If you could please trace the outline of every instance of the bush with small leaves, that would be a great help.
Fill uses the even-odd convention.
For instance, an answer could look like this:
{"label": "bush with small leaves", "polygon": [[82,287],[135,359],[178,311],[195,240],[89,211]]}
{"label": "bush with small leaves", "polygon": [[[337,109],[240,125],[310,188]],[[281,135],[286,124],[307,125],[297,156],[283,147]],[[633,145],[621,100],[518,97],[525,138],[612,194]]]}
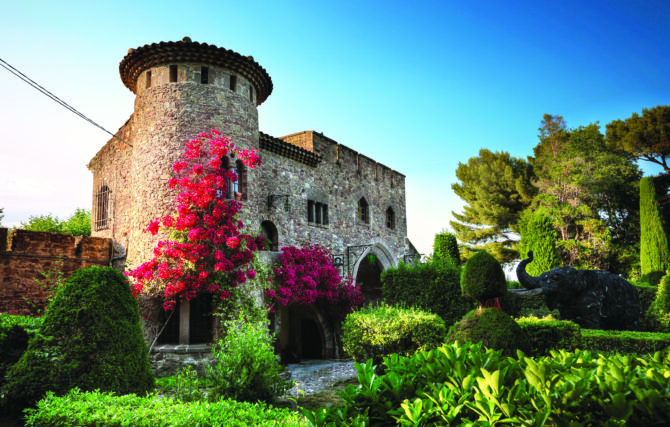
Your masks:
{"label": "bush with small leaves", "polygon": [[499,262],[491,255],[485,251],[479,251],[472,256],[466,263],[463,269],[461,280],[461,288],[464,294],[477,300],[481,305],[485,305],[488,300],[501,297],[507,293],[507,284],[504,272]]}

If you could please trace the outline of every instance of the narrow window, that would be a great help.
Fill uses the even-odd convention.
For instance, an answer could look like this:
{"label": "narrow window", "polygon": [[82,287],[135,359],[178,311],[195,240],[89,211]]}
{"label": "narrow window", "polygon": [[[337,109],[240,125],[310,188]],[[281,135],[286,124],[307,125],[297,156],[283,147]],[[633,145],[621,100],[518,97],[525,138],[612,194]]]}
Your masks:
{"label": "narrow window", "polygon": [[208,67],[203,67],[205,66],[201,67],[201,84],[209,84],[209,78]]}
{"label": "narrow window", "polygon": [[237,82],[237,78],[235,75],[231,75],[230,78],[230,87],[229,85],[230,90],[235,91],[236,91]]}
{"label": "narrow window", "polygon": [[146,74],[146,89],[150,88],[151,86],[151,70],[148,70]]}
{"label": "narrow window", "polygon": [[278,251],[278,234],[276,226],[270,221],[265,220],[261,224],[261,236],[263,236],[267,239],[267,243],[266,248],[260,248],[260,250],[268,250],[276,252]]}
{"label": "narrow window", "polygon": [[328,205],[326,204],[324,204],[322,208],[323,225],[327,225],[329,224],[328,219]]}
{"label": "narrow window", "polygon": [[389,207],[386,212],[386,224],[387,228],[391,229],[395,229],[395,215],[393,209]]}
{"label": "narrow window", "polygon": [[369,206],[365,198],[361,198],[358,203],[358,219],[364,223],[369,224]]}
{"label": "narrow window", "polygon": [[178,66],[176,65],[170,65],[169,68],[169,72],[170,82],[177,82],[178,80]]}
{"label": "narrow window", "polygon": [[316,214],[315,223],[318,224],[322,224],[322,204],[320,203],[316,203],[315,208]]}
{"label": "narrow window", "polygon": [[237,192],[241,193],[241,200],[247,200],[247,170],[242,161],[238,159],[235,164],[235,172],[237,175],[237,180],[236,184]]}
{"label": "narrow window", "polygon": [[250,102],[254,103],[253,102],[253,86],[249,85],[249,98]]}
{"label": "narrow window", "polygon": [[313,217],[315,216],[314,214],[315,206],[314,201],[310,200],[308,200],[307,210],[308,216],[308,223],[313,223],[315,218]]}
{"label": "narrow window", "polygon": [[110,225],[110,199],[111,191],[107,185],[103,184],[96,195],[96,207],[94,228],[96,231],[108,229]]}

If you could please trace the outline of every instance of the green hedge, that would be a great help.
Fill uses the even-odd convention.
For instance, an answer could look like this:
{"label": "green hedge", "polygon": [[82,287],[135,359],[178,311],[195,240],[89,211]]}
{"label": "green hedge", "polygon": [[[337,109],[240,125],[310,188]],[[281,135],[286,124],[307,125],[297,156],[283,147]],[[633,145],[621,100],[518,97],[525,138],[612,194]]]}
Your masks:
{"label": "green hedge", "polygon": [[413,308],[405,309],[383,304],[372,308],[364,308],[348,315],[343,324],[343,347],[345,352],[351,356],[358,362],[364,362],[368,359],[372,359],[375,365],[381,364],[383,358],[392,354],[411,355],[418,351],[436,348],[443,343],[446,333],[446,328],[444,322],[439,316]]}
{"label": "green hedge", "polygon": [[670,389],[670,360],[657,352],[651,359],[617,355],[609,357],[595,356],[588,351],[556,352],[550,357],[527,358],[522,353],[518,359],[501,356],[499,351],[482,351],[481,346],[469,344],[462,345],[452,344],[431,351],[418,353],[410,358],[395,356],[385,359],[386,373],[377,377],[370,361],[363,365],[357,364],[359,387],[351,385],[341,393],[344,404],[312,412],[303,411],[311,423],[317,427],[329,425],[390,425],[417,426],[440,425],[458,426],[491,425],[536,426],[550,425],[565,426],[670,425],[670,401],[667,397]]}
{"label": "green hedge", "polygon": [[527,317],[516,320],[530,341],[531,355],[536,356],[548,356],[551,350],[561,350],[572,351],[583,347],[583,343],[581,333],[581,328],[577,324],[567,321],[559,321],[552,318],[544,318],[540,319],[533,317]]}
{"label": "green hedge", "polygon": [[452,264],[436,261],[430,263],[408,266],[401,262],[397,268],[390,268],[384,271],[381,276],[383,297],[386,304],[420,308],[438,315],[444,320],[445,324],[450,325],[456,322],[476,305],[473,299],[463,297],[460,285],[460,268]]}
{"label": "green hedge", "polygon": [[224,400],[215,403],[205,402],[192,402],[186,403],[167,397],[159,398],[154,395],[139,397],[133,394],[120,396],[116,396],[112,393],[104,393],[97,391],[85,393],[75,388],[63,397],[57,397],[51,392],[37,404],[37,408],[26,410],[28,426],[178,426],[306,426],[307,422],[304,418],[286,409],[274,408],[263,403],[247,403]]}
{"label": "green hedge", "polygon": [[670,334],[664,333],[639,332],[627,331],[604,331],[598,330],[582,329],[582,336],[584,343],[584,348],[587,350],[607,353],[611,352],[615,352],[627,354],[652,354],[658,351],[662,351],[670,345]]}
{"label": "green hedge", "polygon": [[42,324],[43,318],[38,318],[19,316],[15,316],[2,313],[0,316],[0,387],[4,384],[5,374],[9,368],[19,360],[28,347],[29,340],[38,331]]}

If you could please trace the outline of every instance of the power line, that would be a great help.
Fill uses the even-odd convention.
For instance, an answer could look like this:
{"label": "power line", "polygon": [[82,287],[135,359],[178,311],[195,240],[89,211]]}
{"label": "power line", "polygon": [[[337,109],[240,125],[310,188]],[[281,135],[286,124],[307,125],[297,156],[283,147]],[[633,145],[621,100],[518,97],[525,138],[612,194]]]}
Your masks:
{"label": "power line", "polygon": [[0,66],[4,68],[14,75],[52,100],[73,113],[93,125],[107,133],[116,139],[132,147],[132,145],[120,138],[85,115],[61,99],[51,92],[8,63],[1,58],[0,59]]}

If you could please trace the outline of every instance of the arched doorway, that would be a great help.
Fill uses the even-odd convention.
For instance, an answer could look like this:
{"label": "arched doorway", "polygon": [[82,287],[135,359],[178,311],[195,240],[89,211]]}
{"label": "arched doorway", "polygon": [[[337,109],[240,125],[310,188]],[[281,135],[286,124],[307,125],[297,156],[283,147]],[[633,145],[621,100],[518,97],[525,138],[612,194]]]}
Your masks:
{"label": "arched doorway", "polygon": [[269,251],[278,252],[278,234],[277,229],[273,222],[266,220],[261,222],[260,229],[260,235],[266,238],[269,243],[267,247],[261,249],[271,250]]}
{"label": "arched doorway", "polygon": [[361,291],[365,298],[365,305],[374,304],[383,301],[382,293],[381,274],[383,270],[383,266],[382,265],[374,254],[369,254],[361,260],[358,267],[358,271],[356,277],[356,283],[361,287]]}
{"label": "arched doorway", "polygon": [[282,307],[274,313],[274,330],[278,340],[277,349],[281,355],[282,363],[291,363],[305,359],[325,359],[337,357],[338,353],[336,347],[335,338],[330,321],[324,315],[316,305],[305,306],[301,305],[292,305],[288,307]]}

